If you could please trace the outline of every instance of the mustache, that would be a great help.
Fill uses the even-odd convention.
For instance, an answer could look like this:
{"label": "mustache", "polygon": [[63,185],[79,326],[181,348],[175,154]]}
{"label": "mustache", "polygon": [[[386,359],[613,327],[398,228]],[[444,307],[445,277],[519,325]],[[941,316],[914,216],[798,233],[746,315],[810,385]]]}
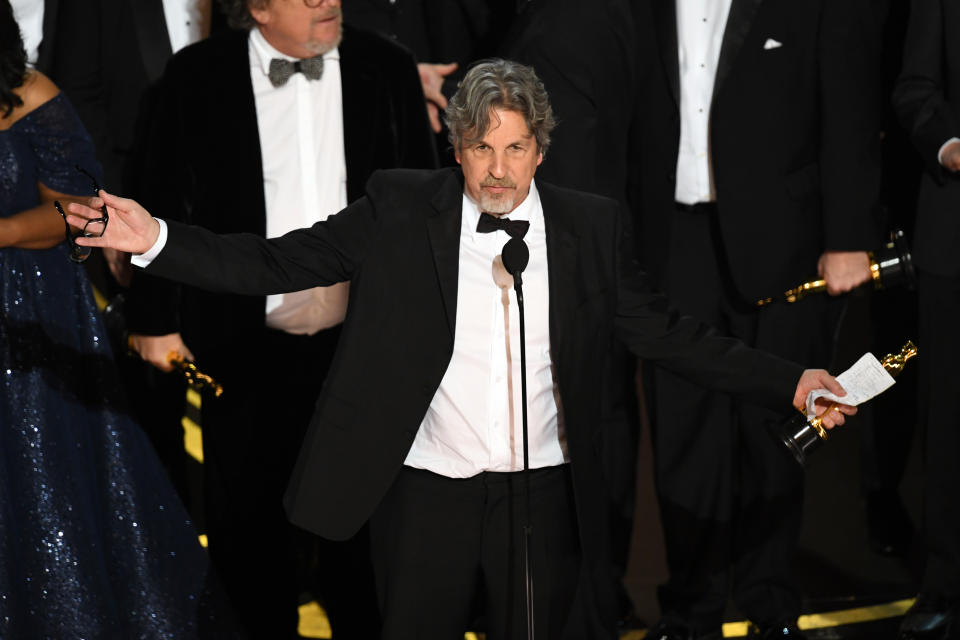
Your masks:
{"label": "mustache", "polygon": [[322,15],[313,16],[311,21],[315,24],[332,18],[340,18],[343,10],[339,7],[331,7],[326,11],[321,14]]}
{"label": "mustache", "polygon": [[516,183],[508,178],[497,179],[489,176],[480,183],[480,187],[493,187],[512,188],[516,188]]}

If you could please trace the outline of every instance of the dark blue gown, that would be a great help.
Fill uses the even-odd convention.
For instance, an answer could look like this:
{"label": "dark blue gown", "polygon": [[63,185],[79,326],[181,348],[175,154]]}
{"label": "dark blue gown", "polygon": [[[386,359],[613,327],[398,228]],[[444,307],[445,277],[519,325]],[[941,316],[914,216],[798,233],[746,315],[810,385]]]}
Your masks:
{"label": "dark blue gown", "polygon": [[[193,638],[202,628],[217,627],[206,607],[207,555],[148,441],[124,409],[113,359],[99,314],[82,266],[69,262],[66,242],[49,250],[0,249],[0,372],[3,388],[0,398],[0,639]],[[75,164],[98,173],[92,145],[71,105],[59,94],[0,133],[0,216],[9,216],[38,204],[37,181],[56,191],[82,195],[91,193],[91,181],[73,168]]]}

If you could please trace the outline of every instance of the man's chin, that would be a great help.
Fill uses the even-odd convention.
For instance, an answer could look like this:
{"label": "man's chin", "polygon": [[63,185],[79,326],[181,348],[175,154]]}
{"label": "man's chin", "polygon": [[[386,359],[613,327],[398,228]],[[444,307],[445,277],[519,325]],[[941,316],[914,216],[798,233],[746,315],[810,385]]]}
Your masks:
{"label": "man's chin", "polygon": [[487,196],[481,198],[479,203],[481,211],[492,214],[496,214],[500,215],[508,213],[512,211],[514,207],[514,202],[512,198],[494,198]]}
{"label": "man's chin", "polygon": [[338,47],[342,40],[342,29],[341,27],[335,37],[330,38],[313,40],[307,43],[305,47],[315,55],[322,55]]}

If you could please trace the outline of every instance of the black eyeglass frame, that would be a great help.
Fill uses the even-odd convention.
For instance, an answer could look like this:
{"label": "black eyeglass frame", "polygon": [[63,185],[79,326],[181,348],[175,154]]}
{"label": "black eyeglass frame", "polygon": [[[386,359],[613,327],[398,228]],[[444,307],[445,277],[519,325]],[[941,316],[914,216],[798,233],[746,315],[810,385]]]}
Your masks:
{"label": "black eyeglass frame", "polygon": [[[63,219],[65,226],[65,236],[70,248],[69,260],[78,263],[82,263],[89,257],[92,251],[91,247],[77,245],[75,241],[76,237],[101,237],[106,230],[109,219],[107,208],[105,204],[101,207],[101,217],[88,219],[82,230],[75,232],[66,219],[66,214],[60,202],[54,200],[54,206]],[[94,195],[98,195],[101,188],[95,177],[79,165],[75,165],[75,169],[91,179]],[[91,228],[91,226],[103,224],[102,228]]]}

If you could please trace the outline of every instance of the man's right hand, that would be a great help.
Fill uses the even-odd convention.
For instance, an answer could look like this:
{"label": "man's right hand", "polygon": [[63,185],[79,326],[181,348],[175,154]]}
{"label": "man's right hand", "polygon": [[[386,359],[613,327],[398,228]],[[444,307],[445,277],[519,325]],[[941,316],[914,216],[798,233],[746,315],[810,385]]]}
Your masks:
{"label": "man's right hand", "polygon": [[183,341],[180,333],[174,333],[165,335],[155,336],[136,334],[129,334],[129,347],[137,353],[144,361],[148,362],[162,371],[169,372],[174,369],[169,359],[171,353],[175,354],[188,361],[193,361],[194,357]]}
{"label": "man's right hand", "polygon": [[952,142],[945,146],[941,154],[941,163],[948,171],[953,172],[960,171],[960,142]]}
{"label": "man's right hand", "polygon": [[89,199],[86,205],[71,202],[67,207],[71,214],[67,216],[68,223],[82,229],[89,219],[101,217],[101,208],[105,203],[110,217],[103,236],[89,238],[81,237],[76,239],[76,243],[81,246],[104,247],[135,254],[141,254],[153,247],[159,235],[160,225],[143,207],[133,200],[118,197],[101,190],[98,195]]}

